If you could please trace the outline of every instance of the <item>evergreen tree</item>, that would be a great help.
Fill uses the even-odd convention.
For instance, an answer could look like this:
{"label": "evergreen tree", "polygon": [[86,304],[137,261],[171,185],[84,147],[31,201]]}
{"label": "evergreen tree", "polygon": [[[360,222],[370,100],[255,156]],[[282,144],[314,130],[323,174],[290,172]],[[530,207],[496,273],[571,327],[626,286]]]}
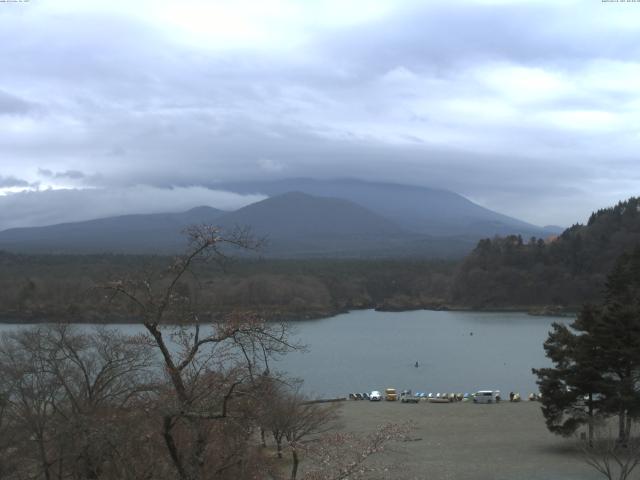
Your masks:
{"label": "evergreen tree", "polygon": [[640,385],[637,378],[640,373],[640,247],[631,254],[625,254],[620,257],[608,278],[606,286],[605,303],[591,336],[588,340],[596,344],[599,349],[597,353],[600,359],[603,379],[609,392],[606,398],[606,407],[611,413],[618,415],[619,425],[619,440],[625,443],[628,438],[632,420],[640,415]]}
{"label": "evergreen tree", "polygon": [[593,425],[595,418],[606,414],[603,409],[602,391],[604,387],[600,373],[600,368],[598,356],[593,354],[593,349],[577,331],[588,331],[596,321],[597,313],[595,308],[586,306],[570,328],[563,324],[555,323],[544,345],[547,357],[554,363],[554,367],[532,370],[538,377],[538,383],[542,397],[542,411],[548,428],[551,432],[566,436],[573,434],[581,425],[588,425],[589,441],[593,439]]}
{"label": "evergreen tree", "polygon": [[585,306],[571,327],[555,323],[544,346],[547,355],[555,366],[551,368],[534,369],[542,394],[543,412],[549,431],[564,435],[570,435],[584,423],[592,427],[594,416],[617,416],[619,428],[618,440],[624,444],[628,438],[632,419],[640,417],[640,384],[638,380],[640,372],[640,247],[631,254],[624,254],[617,261],[607,281],[604,304],[599,307]]}

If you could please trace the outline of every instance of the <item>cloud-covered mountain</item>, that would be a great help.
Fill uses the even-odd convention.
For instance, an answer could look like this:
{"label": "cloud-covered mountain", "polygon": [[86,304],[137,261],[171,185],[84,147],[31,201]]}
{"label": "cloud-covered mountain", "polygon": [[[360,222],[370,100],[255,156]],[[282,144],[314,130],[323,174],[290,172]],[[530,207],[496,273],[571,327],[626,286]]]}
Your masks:
{"label": "cloud-covered mountain", "polygon": [[[442,187],[479,199],[490,208],[541,224],[565,224],[587,218],[590,211],[636,193],[640,169],[637,159],[640,92],[630,79],[640,76],[640,8],[630,2],[487,0],[343,2],[332,0],[259,2],[139,0],[131,2],[65,0],[30,2],[8,7],[1,1],[0,28],[2,86],[0,90],[0,194],[51,189],[122,189],[190,187],[213,181],[265,180],[286,177],[328,178],[335,175]],[[107,215],[149,211],[135,205]],[[22,211],[0,225],[17,227]],[[56,222],[82,220],[57,217]]]}
{"label": "cloud-covered mountain", "polygon": [[0,249],[12,251],[50,253],[91,253],[114,252],[141,253],[174,253],[185,247],[185,238],[178,233],[187,225],[196,223],[213,223],[228,230],[249,225],[256,236],[266,238],[267,242],[261,254],[272,257],[388,257],[393,256],[458,257],[471,250],[475,243],[467,238],[433,237],[415,233],[405,229],[393,221],[349,200],[314,196],[298,192],[290,192],[275,196],[228,213],[207,207],[199,207],[180,214],[129,215],[96,220],[39,227],[11,229],[0,232]]}
{"label": "cloud-covered mountain", "polygon": [[469,252],[480,238],[508,234],[547,236],[550,232],[541,228],[483,208],[455,193],[443,190],[386,183],[371,183],[350,179],[327,181],[295,179],[264,183],[228,184],[223,188],[242,194],[255,193],[271,196],[229,213],[203,206],[183,213],[176,213],[120,216],[88,221],[39,227],[10,229],[0,232],[0,249],[29,252],[99,253],[104,252],[148,253],[173,253],[185,248],[185,239],[180,232],[189,224],[216,224],[229,231],[239,227],[249,227],[257,237],[265,237],[268,241],[262,253],[266,256],[285,257],[374,257],[385,256],[458,257]]}
{"label": "cloud-covered mountain", "polygon": [[267,182],[249,182],[227,183],[218,186],[227,190],[243,194],[277,195],[294,190],[320,196],[342,198],[354,202],[398,223],[403,229],[416,233],[437,236],[467,236],[475,239],[497,235],[518,234],[525,236],[544,236],[562,231],[561,227],[539,227],[479,206],[459,194],[446,190],[390,183],[369,182],[353,179],[321,180],[299,178]]}
{"label": "cloud-covered mountain", "polygon": [[391,220],[369,210],[351,201],[339,198],[330,198],[314,196],[299,192],[287,192],[247,206],[223,216],[218,223],[227,227],[250,225],[257,235],[266,234],[271,238],[288,239],[315,237],[325,239],[341,237],[397,236],[405,233],[401,227]]}

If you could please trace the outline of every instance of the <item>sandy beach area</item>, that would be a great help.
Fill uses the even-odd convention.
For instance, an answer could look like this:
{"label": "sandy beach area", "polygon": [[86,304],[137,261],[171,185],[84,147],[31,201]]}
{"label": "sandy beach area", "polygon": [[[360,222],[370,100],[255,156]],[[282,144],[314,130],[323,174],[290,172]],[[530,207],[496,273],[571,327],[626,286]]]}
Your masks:
{"label": "sandy beach area", "polygon": [[355,432],[371,432],[378,425],[388,422],[412,422],[415,427],[411,435],[412,441],[394,443],[383,453],[368,460],[375,462],[383,462],[391,467],[382,478],[441,480],[445,479],[466,480],[594,480],[602,477],[584,462],[573,439],[565,439],[547,432],[538,402],[528,402],[479,405],[465,402],[445,404],[385,402],[347,401],[341,406],[343,429]]}

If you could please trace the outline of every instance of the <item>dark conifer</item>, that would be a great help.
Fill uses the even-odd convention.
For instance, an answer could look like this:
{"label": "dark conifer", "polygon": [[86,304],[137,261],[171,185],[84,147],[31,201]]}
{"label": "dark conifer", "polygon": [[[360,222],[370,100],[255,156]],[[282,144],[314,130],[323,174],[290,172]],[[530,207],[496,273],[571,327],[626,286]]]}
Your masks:
{"label": "dark conifer", "polygon": [[624,443],[628,438],[632,420],[640,417],[640,385],[637,378],[640,373],[640,247],[631,254],[624,254],[619,258],[607,280],[604,304],[599,307],[585,306],[571,327],[555,323],[544,346],[547,355],[555,365],[551,368],[534,369],[542,393],[543,411],[549,431],[563,435],[571,435],[579,427],[585,424],[592,426],[595,417],[618,416],[618,440]]}

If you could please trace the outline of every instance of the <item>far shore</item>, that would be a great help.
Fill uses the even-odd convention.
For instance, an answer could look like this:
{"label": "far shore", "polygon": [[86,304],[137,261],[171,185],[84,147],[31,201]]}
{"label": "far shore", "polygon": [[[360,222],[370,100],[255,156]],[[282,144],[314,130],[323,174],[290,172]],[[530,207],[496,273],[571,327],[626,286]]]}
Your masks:
{"label": "far shore", "polygon": [[[422,310],[427,311],[475,312],[482,313],[525,313],[532,316],[567,317],[573,317],[580,311],[579,307],[537,306],[475,307],[456,305],[439,305],[410,308],[383,308],[379,306],[368,306],[338,309],[327,311],[295,312],[267,312],[265,315],[268,321],[279,322],[290,322],[314,320],[320,320],[355,311],[370,310],[393,313],[400,312],[418,311]],[[57,322],[62,323],[85,324],[135,324],[141,322],[133,318],[117,318],[113,317],[105,320],[93,317],[80,319],[54,313],[38,312],[21,313],[17,312],[0,312],[0,324],[39,324]],[[204,321],[200,324],[205,324],[210,322]]]}

